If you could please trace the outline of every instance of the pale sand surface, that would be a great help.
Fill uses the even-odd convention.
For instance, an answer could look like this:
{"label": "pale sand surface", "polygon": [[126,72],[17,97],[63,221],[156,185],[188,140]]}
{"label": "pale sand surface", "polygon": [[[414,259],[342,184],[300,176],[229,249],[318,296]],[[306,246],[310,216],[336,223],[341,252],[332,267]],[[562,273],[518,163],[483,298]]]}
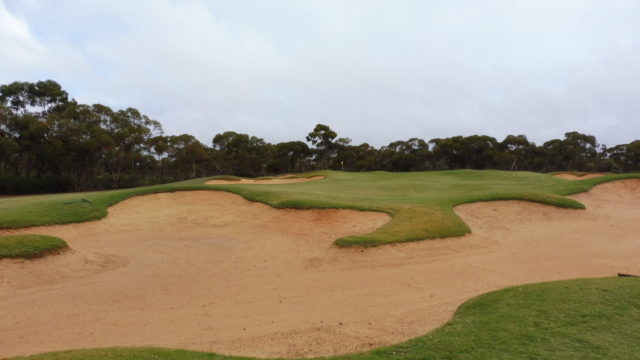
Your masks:
{"label": "pale sand surface", "polygon": [[323,179],[325,176],[312,176],[314,177],[302,178],[298,178],[278,177],[270,179],[242,179],[234,181],[232,180],[211,180],[204,183],[206,184],[214,185],[217,184],[285,184],[305,182]]}
{"label": "pale sand surface", "polygon": [[553,176],[566,180],[572,180],[570,181],[579,180],[593,178],[602,176],[607,175],[609,174],[605,173],[591,173],[580,176],[568,173],[558,173],[560,174],[556,174]]}
{"label": "pale sand surface", "polygon": [[347,234],[368,232],[388,221],[387,215],[341,210],[278,210],[223,192],[181,192],[134,197],[111,208],[107,219],[89,223],[37,228],[10,232],[41,233],[65,237],[73,251],[35,261],[0,260],[0,357],[66,349],[111,346],[156,346],[214,351],[227,354],[284,357],[340,354],[396,343],[425,333],[446,322],[462,302],[485,292],[517,284],[584,277],[613,276],[619,272],[640,274],[640,180],[625,180],[598,186],[591,191],[573,197],[586,205],[588,210],[573,210],[517,201],[486,202],[460,206],[455,211],[471,226],[473,234],[459,238],[426,241],[366,249],[341,249],[331,245],[335,238]]}

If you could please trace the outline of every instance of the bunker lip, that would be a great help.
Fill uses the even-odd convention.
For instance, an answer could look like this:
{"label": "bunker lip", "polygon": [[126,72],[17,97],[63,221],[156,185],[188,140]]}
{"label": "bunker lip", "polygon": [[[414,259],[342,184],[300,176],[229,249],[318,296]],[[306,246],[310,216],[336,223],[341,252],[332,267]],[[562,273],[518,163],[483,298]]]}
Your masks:
{"label": "bunker lip", "polygon": [[577,175],[570,173],[559,173],[552,175],[554,176],[561,179],[573,181],[586,179],[604,176],[610,174],[608,173],[589,173],[582,175]]}
{"label": "bunker lip", "polygon": [[623,180],[595,186],[592,190],[572,197],[585,204],[587,210],[575,210],[519,201],[503,201],[466,204],[454,208],[474,233],[458,238],[433,240],[363,249],[333,247],[333,240],[346,234],[369,232],[389,221],[388,215],[344,210],[306,210],[276,209],[224,192],[184,192],[147,195],[126,200],[110,208],[108,217],[96,222],[16,230],[9,233],[39,232],[64,238],[74,250],[56,257],[44,258],[36,262],[0,261],[0,331],[4,346],[0,346],[0,357],[78,348],[117,346],[155,346],[210,351],[226,354],[266,357],[330,356],[394,344],[425,333],[445,323],[461,303],[482,293],[519,284],[586,277],[613,276],[618,273],[640,273],[637,256],[640,252],[638,213],[640,206],[640,180]]}
{"label": "bunker lip", "polygon": [[316,176],[304,178],[305,177],[298,177],[283,176],[269,179],[247,179],[243,178],[238,180],[211,180],[204,183],[210,185],[227,184],[284,184],[305,182],[317,180],[324,179],[324,176]]}

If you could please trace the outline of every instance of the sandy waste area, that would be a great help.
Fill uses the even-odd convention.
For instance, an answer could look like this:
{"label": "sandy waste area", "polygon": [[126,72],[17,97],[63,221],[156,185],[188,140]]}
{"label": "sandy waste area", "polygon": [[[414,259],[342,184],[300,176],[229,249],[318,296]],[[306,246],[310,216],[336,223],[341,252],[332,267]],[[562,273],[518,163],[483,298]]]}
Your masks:
{"label": "sandy waste area", "polygon": [[291,357],[342,354],[396,343],[425,333],[445,323],[463,301],[489,291],[518,284],[574,278],[613,276],[620,272],[640,274],[640,180],[625,180],[597,186],[590,191],[572,197],[586,204],[588,210],[573,210],[517,201],[501,201],[470,204],[457,207],[455,212],[472,227],[473,234],[462,237],[364,249],[341,249],[331,244],[341,235],[368,233],[390,220],[385,214],[340,210],[278,210],[229,193],[209,191],[165,193],[131,198],[112,207],[105,219],[88,223],[32,228],[1,233],[41,233],[65,238],[73,250],[36,260],[0,260],[0,358],[66,349],[114,346],[156,346],[265,357]]}
{"label": "sandy waste area", "polygon": [[238,180],[211,180],[206,182],[205,184],[213,185],[222,184],[285,184],[305,182],[323,179],[325,176],[316,176],[304,178],[283,176],[269,179],[247,179],[243,178]]}
{"label": "sandy waste area", "polygon": [[560,178],[566,180],[572,180],[570,181],[580,180],[598,177],[603,176],[608,174],[606,173],[590,173],[582,175],[579,176],[574,174],[568,173],[559,173],[554,175],[555,177]]}

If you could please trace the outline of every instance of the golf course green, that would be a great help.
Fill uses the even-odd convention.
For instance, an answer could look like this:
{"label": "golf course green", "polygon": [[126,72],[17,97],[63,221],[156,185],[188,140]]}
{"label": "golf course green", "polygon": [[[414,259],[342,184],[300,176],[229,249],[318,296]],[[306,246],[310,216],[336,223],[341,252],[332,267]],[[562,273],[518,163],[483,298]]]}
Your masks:
{"label": "golf course green", "polygon": [[585,208],[582,204],[565,196],[587,191],[597,184],[621,179],[638,178],[640,174],[608,175],[576,181],[563,180],[547,174],[485,170],[456,170],[446,171],[402,173],[377,172],[357,173],[322,171],[299,175],[304,177],[323,176],[325,179],[292,184],[208,185],[204,183],[217,177],[204,178],[162,185],[109,191],[29,196],[0,199],[0,228],[18,228],[30,226],[73,223],[99,219],[106,216],[108,207],[130,197],[154,193],[193,190],[221,190],[236,193],[248,199],[280,208],[337,208],[384,212],[393,217],[390,222],[369,234],[345,237],[335,241],[338,246],[375,246],[384,244],[459,236],[469,233],[471,229],[452,211],[455,206],[466,203],[497,200],[523,200],[570,208]]}

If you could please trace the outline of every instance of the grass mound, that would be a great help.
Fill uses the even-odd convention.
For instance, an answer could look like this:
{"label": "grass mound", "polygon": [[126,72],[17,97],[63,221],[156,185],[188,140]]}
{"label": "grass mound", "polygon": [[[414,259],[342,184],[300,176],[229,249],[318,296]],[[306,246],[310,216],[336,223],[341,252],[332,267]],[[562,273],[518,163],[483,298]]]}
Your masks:
{"label": "grass mound", "polygon": [[0,258],[33,258],[42,256],[53,253],[60,250],[68,248],[67,242],[57,237],[41,235],[11,235],[9,236],[0,236]]}
{"label": "grass mound", "polygon": [[[640,278],[605,278],[562,281],[513,287],[479,296],[462,305],[452,319],[442,327],[428,334],[403,343],[362,353],[333,357],[332,360],[398,360],[402,359],[459,360],[523,360],[528,359],[567,360],[598,359],[637,360],[640,349]],[[151,360],[248,359],[201,352],[155,348],[104,348],[79,350],[51,353],[16,359],[42,360],[145,359]]]}

